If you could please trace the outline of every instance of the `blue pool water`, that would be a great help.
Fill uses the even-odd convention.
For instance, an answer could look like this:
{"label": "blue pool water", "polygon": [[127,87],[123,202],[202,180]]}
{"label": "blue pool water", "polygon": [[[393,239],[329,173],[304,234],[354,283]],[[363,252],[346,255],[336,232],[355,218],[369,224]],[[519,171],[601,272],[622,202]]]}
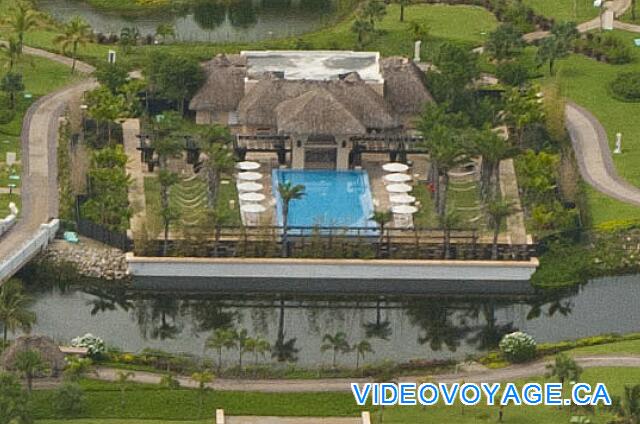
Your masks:
{"label": "blue pool water", "polygon": [[293,185],[302,184],[305,188],[305,195],[300,199],[291,201],[289,207],[288,226],[362,227],[375,228],[377,224],[369,219],[373,212],[373,204],[367,171],[336,171],[314,170],[287,170],[272,170],[272,187],[274,195],[277,200],[277,214],[278,224],[282,226],[282,202],[278,193],[278,185],[289,180]]}

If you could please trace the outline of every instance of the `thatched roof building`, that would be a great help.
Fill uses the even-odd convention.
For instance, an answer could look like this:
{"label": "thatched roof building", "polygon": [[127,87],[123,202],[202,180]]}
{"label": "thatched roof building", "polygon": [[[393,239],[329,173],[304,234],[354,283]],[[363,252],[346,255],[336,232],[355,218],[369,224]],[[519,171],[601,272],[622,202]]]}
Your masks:
{"label": "thatched roof building", "polygon": [[[244,52],[239,55],[219,55],[204,65],[208,80],[190,102],[190,109],[196,111],[198,123],[220,123],[243,127],[246,132],[253,128],[268,129],[283,134],[295,129],[298,134],[303,128],[316,130],[334,128],[333,133],[340,128],[351,131],[357,129],[360,133],[394,131],[409,123],[409,118],[420,113],[425,103],[433,99],[426,88],[422,72],[414,63],[405,58],[395,57],[381,59],[377,53],[349,52]],[[330,108],[325,112],[297,114],[297,118],[288,117],[285,111],[288,106],[310,110],[310,104]],[[341,127],[316,121],[302,122],[304,115],[315,121],[322,117],[333,118],[333,123],[339,122],[338,111],[348,122]],[[287,129],[280,126],[283,119],[287,124]],[[292,129],[294,121],[298,127]]]}
{"label": "thatched roof building", "polygon": [[52,375],[56,375],[64,369],[66,364],[64,355],[61,351],[56,343],[51,339],[45,336],[28,335],[16,338],[12,345],[5,350],[1,358],[0,362],[5,370],[14,371],[18,353],[31,350],[40,353],[42,360],[46,364]]}

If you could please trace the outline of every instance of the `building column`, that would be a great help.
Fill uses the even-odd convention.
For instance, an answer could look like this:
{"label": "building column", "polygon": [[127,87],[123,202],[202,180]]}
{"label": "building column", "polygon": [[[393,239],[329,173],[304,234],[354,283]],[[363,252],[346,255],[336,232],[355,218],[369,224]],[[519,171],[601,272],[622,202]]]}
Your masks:
{"label": "building column", "polygon": [[305,159],[305,151],[306,137],[296,136],[292,136],[291,162],[291,169],[304,169]]}
{"label": "building column", "polygon": [[337,170],[349,170],[349,153],[352,147],[350,140],[346,137],[336,138],[337,144],[336,167]]}

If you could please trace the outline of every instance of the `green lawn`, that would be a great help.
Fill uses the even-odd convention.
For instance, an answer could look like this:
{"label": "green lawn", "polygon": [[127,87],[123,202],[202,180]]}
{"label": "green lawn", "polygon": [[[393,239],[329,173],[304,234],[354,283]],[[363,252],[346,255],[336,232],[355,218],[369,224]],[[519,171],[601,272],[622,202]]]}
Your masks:
{"label": "green lawn", "polygon": [[206,420],[188,421],[175,421],[153,420],[123,419],[71,419],[57,420],[39,420],[35,422],[38,424],[57,424],[61,423],[74,424],[213,424],[211,419]]}
{"label": "green lawn", "polygon": [[573,356],[599,354],[633,354],[640,355],[640,340],[627,340],[613,343],[584,347],[582,347],[571,350],[567,352]]}
{"label": "green lawn", "polygon": [[[598,118],[607,131],[612,150],[615,140],[615,134],[620,131],[623,135],[623,154],[614,156],[615,165],[620,175],[636,186],[640,186],[640,118],[640,103],[628,103],[615,100],[608,92],[608,83],[614,79],[618,73],[631,70],[640,71],[640,49],[634,48],[635,62],[625,65],[611,65],[599,62],[581,55],[572,55],[567,59],[559,62],[557,77],[561,84],[564,95],[590,111]],[[597,224],[611,220],[634,219],[640,218],[640,208],[612,200],[590,188],[587,191],[593,223]],[[630,46],[637,35],[615,30],[616,36],[623,38]]]}
{"label": "green lawn", "polygon": [[581,23],[598,16],[598,9],[593,6],[593,0],[574,0],[559,0],[524,0],[523,3],[532,8],[538,14],[549,18],[553,18],[558,21],[572,21],[577,23]]}

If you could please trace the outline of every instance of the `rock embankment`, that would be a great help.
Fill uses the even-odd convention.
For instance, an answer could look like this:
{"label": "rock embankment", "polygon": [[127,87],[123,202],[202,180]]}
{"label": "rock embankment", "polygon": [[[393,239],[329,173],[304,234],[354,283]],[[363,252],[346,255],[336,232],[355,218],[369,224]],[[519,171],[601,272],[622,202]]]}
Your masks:
{"label": "rock embankment", "polygon": [[79,274],[87,277],[111,280],[121,280],[128,279],[127,268],[124,252],[120,250],[85,238],[81,238],[79,243],[75,244],[60,240],[56,240],[49,245],[45,254],[46,259],[59,263],[72,263],[76,268]]}

